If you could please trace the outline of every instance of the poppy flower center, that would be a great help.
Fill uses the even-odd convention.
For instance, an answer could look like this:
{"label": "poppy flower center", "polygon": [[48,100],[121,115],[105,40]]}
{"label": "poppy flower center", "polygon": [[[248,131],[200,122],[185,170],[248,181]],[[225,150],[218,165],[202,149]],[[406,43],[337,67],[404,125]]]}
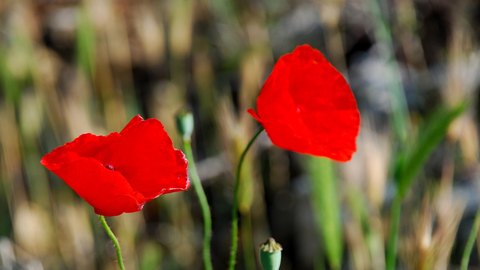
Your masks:
{"label": "poppy flower center", "polygon": [[108,169],[113,171],[114,170],[116,169],[111,165],[109,164],[104,164],[104,167]]}

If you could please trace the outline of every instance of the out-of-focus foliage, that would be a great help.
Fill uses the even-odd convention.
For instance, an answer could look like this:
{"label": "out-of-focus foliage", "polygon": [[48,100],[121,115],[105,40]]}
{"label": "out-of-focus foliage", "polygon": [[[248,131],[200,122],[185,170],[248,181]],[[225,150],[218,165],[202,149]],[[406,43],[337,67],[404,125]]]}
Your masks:
{"label": "out-of-focus foliage", "polygon": [[[175,115],[181,107],[194,111],[195,130],[192,140],[197,168],[211,207],[213,221],[212,258],[214,269],[226,269],[230,242],[230,209],[233,197],[233,175],[239,156],[258,127],[246,110],[253,106],[265,79],[280,56],[305,43],[319,49],[346,78],[355,94],[362,116],[362,127],[357,143],[358,151],[350,162],[342,164],[328,162],[333,171],[328,171],[306,157],[276,148],[263,133],[247,157],[242,173],[239,207],[240,221],[240,244],[237,269],[260,269],[259,246],[270,235],[283,246],[281,270],[323,269],[331,263],[350,269],[384,269],[386,240],[389,226],[389,207],[396,192],[395,169],[404,152],[416,145],[414,139],[427,135],[420,126],[431,122],[445,130],[447,121],[428,120],[439,105],[453,110],[464,100],[472,105],[448,127],[447,136],[437,146],[407,158],[403,174],[418,172],[420,176],[409,179],[401,214],[398,254],[399,266],[411,269],[446,269],[458,265],[480,199],[478,172],[478,95],[480,67],[480,3],[467,0],[310,0],[246,0],[117,1],[113,0],[0,0],[0,269],[116,269],[115,252],[91,208],[60,179],[46,170],[39,162],[43,155],[83,133],[105,135],[120,130],[135,114],[160,119],[177,148],[181,148],[181,139],[175,128]],[[143,211],[107,219],[120,241],[127,269],[201,269],[203,228],[200,207],[193,190],[165,195],[147,204]],[[335,179],[338,194],[326,193],[336,188],[323,186],[322,175]],[[332,212],[320,213],[330,200],[339,200]],[[470,264],[478,266],[480,262],[475,250]],[[426,164],[418,168],[415,159],[418,155]],[[332,231],[328,238],[320,236],[322,231]],[[321,220],[333,215],[335,220]],[[327,239],[337,242],[325,244]]]}

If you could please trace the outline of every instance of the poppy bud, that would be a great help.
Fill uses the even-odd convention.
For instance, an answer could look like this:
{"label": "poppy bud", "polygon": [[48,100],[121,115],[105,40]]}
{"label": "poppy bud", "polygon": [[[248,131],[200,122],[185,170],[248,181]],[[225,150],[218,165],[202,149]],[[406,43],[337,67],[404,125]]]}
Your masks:
{"label": "poppy bud", "polygon": [[193,115],[190,111],[185,109],[181,109],[176,115],[176,118],[177,128],[179,132],[182,136],[183,141],[190,141],[191,137],[192,132],[193,134],[194,124],[194,120]]}
{"label": "poppy bud", "polygon": [[276,242],[273,238],[269,238],[265,243],[261,245],[260,250],[260,258],[262,266],[264,270],[277,270],[280,268],[281,262],[281,256],[282,246]]}

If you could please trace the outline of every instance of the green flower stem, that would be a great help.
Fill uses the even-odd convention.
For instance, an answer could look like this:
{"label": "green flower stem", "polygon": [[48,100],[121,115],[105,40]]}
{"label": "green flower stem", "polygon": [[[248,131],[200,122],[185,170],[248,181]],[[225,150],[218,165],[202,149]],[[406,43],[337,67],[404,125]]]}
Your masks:
{"label": "green flower stem", "polygon": [[108,225],[106,221],[104,216],[100,215],[98,215],[103,227],[113,242],[115,246],[117,256],[118,264],[121,270],[125,270],[125,266],[124,266],[119,243],[116,237]]}
{"label": "green flower stem", "polygon": [[206,196],[196,169],[192,151],[191,144],[190,140],[184,138],[183,144],[186,157],[190,164],[188,164],[190,177],[195,191],[198,197],[200,204],[203,216],[204,222],[204,231],[203,250],[203,254],[204,264],[205,270],[212,270],[212,266],[210,250],[210,246],[212,230],[212,223],[211,214],[208,202]]}
{"label": "green flower stem", "polygon": [[480,206],[477,211],[471,231],[462,257],[461,264],[461,270],[467,270],[471,253],[475,242],[480,225]]}
{"label": "green flower stem", "polygon": [[188,166],[190,178],[191,180],[200,203],[204,221],[204,230],[203,253],[204,264],[205,270],[212,270],[212,266],[210,250],[210,246],[212,230],[212,223],[211,214],[208,202],[199,177],[197,173],[192,150],[191,145],[191,136],[194,130],[194,118],[192,113],[186,109],[182,109],[177,113],[176,118],[177,128],[183,139],[184,150],[186,157],[189,162]]}
{"label": "green flower stem", "polygon": [[399,225],[400,221],[401,206],[402,198],[397,195],[394,200],[391,207],[391,211],[389,236],[387,252],[386,265],[386,270],[394,270],[396,265],[397,248],[398,240]]}
{"label": "green flower stem", "polygon": [[231,247],[229,265],[229,270],[234,270],[235,268],[237,248],[238,246],[238,201],[237,203],[238,198],[239,182],[240,180],[241,168],[246,155],[251,146],[256,139],[264,129],[262,126],[258,131],[252,138],[247,145],[240,157],[236,173],[236,180],[234,190],[234,197],[232,207],[232,230]]}

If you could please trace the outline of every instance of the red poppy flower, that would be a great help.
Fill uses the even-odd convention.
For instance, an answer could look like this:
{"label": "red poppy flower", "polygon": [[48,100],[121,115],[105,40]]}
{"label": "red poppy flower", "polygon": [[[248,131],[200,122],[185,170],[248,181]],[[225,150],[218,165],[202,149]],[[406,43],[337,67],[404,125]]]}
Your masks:
{"label": "red poppy flower", "polygon": [[360,116],[354,96],[344,78],[324,57],[318,50],[312,49],[308,44],[296,48],[293,53],[282,56],[275,65],[273,71],[265,83],[257,100],[257,115],[252,108],[247,111],[262,124],[274,144],[285,149],[317,156],[324,156],[337,161],[349,161],[356,150],[355,139],[359,132]]}
{"label": "red poppy flower", "polygon": [[96,214],[107,216],[113,216],[142,210],[144,204],[163,194],[186,190],[190,184],[187,174],[187,166],[188,162],[182,152],[173,148],[172,142],[161,123],[155,119],[149,119],[145,120],[137,114],[120,133],[112,133],[107,136],[98,136],[90,134],[83,134],[73,141],[55,149],[41,159],[41,163],[63,180],[83,198],[94,207]]}

